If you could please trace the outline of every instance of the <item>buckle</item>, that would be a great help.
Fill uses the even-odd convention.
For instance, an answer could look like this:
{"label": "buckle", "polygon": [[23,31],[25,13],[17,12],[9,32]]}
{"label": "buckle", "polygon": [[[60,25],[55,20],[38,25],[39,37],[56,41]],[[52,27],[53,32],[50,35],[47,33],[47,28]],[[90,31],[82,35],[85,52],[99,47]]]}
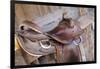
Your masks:
{"label": "buckle", "polygon": [[51,44],[49,40],[43,40],[39,41],[40,46],[45,49],[49,49],[51,46]]}
{"label": "buckle", "polygon": [[82,37],[80,35],[79,38],[75,40],[73,40],[74,45],[79,45],[82,41]]}

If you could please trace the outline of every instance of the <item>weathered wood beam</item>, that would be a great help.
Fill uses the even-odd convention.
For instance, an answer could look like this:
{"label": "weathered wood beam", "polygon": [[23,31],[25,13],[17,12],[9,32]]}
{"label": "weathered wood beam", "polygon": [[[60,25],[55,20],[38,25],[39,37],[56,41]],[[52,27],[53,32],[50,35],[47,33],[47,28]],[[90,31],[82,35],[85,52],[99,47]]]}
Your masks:
{"label": "weathered wood beam", "polygon": [[87,28],[90,24],[94,23],[94,20],[88,15],[83,15],[85,16],[81,16],[78,20],[80,22],[79,25],[81,28],[82,29],[83,29]]}

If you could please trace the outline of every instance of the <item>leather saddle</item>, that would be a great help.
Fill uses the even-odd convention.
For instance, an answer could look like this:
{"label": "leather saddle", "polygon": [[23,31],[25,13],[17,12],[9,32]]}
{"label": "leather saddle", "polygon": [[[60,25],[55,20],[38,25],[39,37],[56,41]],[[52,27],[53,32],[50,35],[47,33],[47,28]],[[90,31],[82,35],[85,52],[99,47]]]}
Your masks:
{"label": "leather saddle", "polygon": [[78,22],[70,18],[66,18],[66,19],[63,18],[55,28],[50,31],[46,32],[43,31],[41,27],[40,27],[35,23],[31,21],[26,20],[23,22],[24,23],[20,25],[18,31],[17,29],[16,34],[18,38],[19,43],[21,47],[24,51],[32,56],[39,56],[48,55],[54,53],[56,53],[58,50],[58,48],[61,48],[61,45],[64,49],[65,48],[65,53],[64,51],[65,54],[67,49],[66,48],[67,47],[63,47],[64,46],[71,44],[78,45],[79,45],[79,44],[81,41],[80,35],[81,35],[83,31],[78,24]]}

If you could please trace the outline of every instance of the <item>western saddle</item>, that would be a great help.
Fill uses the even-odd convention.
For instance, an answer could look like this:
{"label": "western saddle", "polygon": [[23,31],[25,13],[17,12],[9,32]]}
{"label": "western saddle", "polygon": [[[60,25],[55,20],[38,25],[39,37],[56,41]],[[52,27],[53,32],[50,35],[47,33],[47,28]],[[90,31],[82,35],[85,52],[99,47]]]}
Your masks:
{"label": "western saddle", "polygon": [[[63,18],[58,24],[56,27],[49,31],[42,31],[44,30],[33,21],[26,20],[22,22],[24,23],[22,24],[21,24],[16,32],[16,36],[19,43],[20,47],[22,50],[21,50],[24,55],[23,55],[26,60],[27,63],[30,64],[42,64],[59,63],[64,63],[81,62],[82,60],[82,56],[80,50],[79,45],[82,41],[82,40],[81,34],[83,33],[83,29],[81,29],[80,25],[79,27],[78,21],[76,21],[70,18]],[[30,56],[35,57],[38,57],[35,59],[31,59],[28,57]],[[28,54],[29,56],[27,56],[25,55]]]}

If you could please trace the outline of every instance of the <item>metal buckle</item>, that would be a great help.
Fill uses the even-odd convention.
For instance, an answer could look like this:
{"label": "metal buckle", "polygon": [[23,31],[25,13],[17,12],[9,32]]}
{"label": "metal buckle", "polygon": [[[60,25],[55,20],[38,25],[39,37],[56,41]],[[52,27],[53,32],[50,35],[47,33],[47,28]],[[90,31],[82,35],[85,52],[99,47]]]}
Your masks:
{"label": "metal buckle", "polygon": [[41,47],[45,49],[49,49],[51,46],[51,44],[49,40],[43,40],[39,41]]}
{"label": "metal buckle", "polygon": [[[73,40],[73,42],[75,45],[79,45],[82,42],[82,37],[80,36],[79,39]],[[79,41],[78,40],[79,40]],[[78,42],[77,42],[78,41]]]}

